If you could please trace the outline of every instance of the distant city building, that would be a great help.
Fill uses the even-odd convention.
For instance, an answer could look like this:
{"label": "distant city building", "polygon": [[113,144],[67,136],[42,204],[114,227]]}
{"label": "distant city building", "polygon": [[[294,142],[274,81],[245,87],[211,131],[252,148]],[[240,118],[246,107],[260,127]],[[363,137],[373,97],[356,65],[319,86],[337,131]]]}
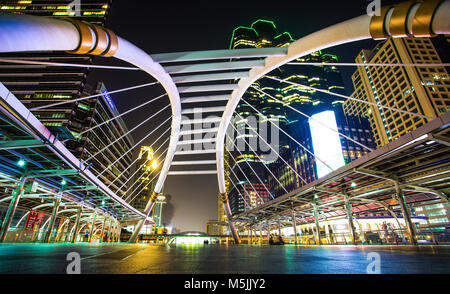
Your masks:
{"label": "distant city building", "polygon": [[261,205],[270,200],[270,195],[266,186],[268,185],[255,182],[238,183],[237,190],[232,190],[230,201],[230,207],[233,214],[241,213]]}
{"label": "distant city building", "polygon": [[413,211],[416,216],[422,216],[427,218],[426,225],[422,223],[421,227],[429,228],[433,231],[443,231],[448,227],[450,218],[450,204],[441,200],[437,200],[439,201],[429,202],[424,205],[423,204],[414,206]]}
{"label": "distant city building", "polygon": [[[345,116],[340,105],[338,106],[312,115],[313,118],[330,127],[334,124],[333,129],[345,135],[345,137],[330,130],[311,120],[304,121],[296,135],[297,140],[313,154],[311,154],[301,147],[293,144],[291,148],[283,153],[279,159],[269,166],[274,176],[269,175],[269,185],[273,190],[276,198],[286,193],[285,189],[290,192],[303,186],[349,163],[354,160],[367,154],[370,151],[361,145],[374,149],[375,145],[368,120],[355,116]],[[283,162],[286,161],[295,171],[295,172]],[[360,145],[346,138],[348,137],[361,144]]]}
{"label": "distant city building", "polygon": [[148,202],[157,180],[156,174],[156,170],[158,166],[153,149],[149,146],[141,146],[138,158],[136,162],[135,167],[136,172],[135,179],[132,181],[134,184],[130,189],[129,193],[133,192],[130,204],[137,209],[143,212]]}
{"label": "distant city building", "polygon": [[[82,96],[90,96],[96,94],[104,94],[98,97],[78,102],[76,106],[71,112],[70,118],[47,118],[55,114],[51,111],[47,110],[36,114],[37,118],[47,121],[48,127],[51,131],[57,134],[66,134],[66,147],[78,158],[88,164],[92,163],[90,169],[94,174],[98,175],[102,173],[100,177],[106,185],[110,185],[110,188],[119,195],[124,195],[127,187],[127,180],[131,174],[131,170],[126,170],[130,165],[132,161],[132,152],[128,152],[134,145],[134,141],[130,134],[124,135],[129,132],[124,121],[120,117],[116,118],[119,114],[111,97],[107,94],[107,90],[103,84],[101,82],[94,88],[86,86]],[[89,131],[87,130],[101,124],[102,125]]]}
{"label": "distant city building", "polygon": [[[365,118],[345,116],[342,111],[343,99],[333,95],[314,90],[307,87],[311,87],[339,94],[346,94],[340,71],[337,66],[285,65],[267,74],[281,80],[296,83],[297,85],[266,79],[262,79],[252,84],[256,89],[251,88],[242,96],[252,107],[248,106],[245,102],[241,102],[236,109],[235,127],[240,135],[237,139],[243,139],[249,142],[256,139],[258,135],[246,124],[251,117],[256,117],[259,123],[267,122],[269,128],[273,127],[268,121],[277,122],[279,127],[315,154],[312,135],[308,118],[298,113],[300,111],[310,116],[329,111],[334,113],[334,122],[339,131],[351,135],[355,140],[368,147],[374,146],[369,124]],[[282,159],[278,158],[272,159],[262,152],[255,154],[248,148],[240,153],[233,151],[233,156],[241,169],[233,167],[233,171],[237,174],[235,185],[242,195],[250,196],[249,191],[262,188],[258,194],[266,194],[270,197],[268,190],[276,197],[285,193],[279,182],[289,191],[304,185],[303,181],[310,182],[317,178],[317,160],[280,131],[279,142],[271,142],[271,136],[266,140],[278,151]],[[239,27],[234,30],[231,40],[230,49],[245,48],[282,47],[287,46],[294,41],[290,33],[286,32],[279,34],[273,21],[257,20],[249,27]],[[335,137],[336,145],[334,151],[339,152],[342,165],[367,153],[361,146],[333,133]],[[334,63],[338,61],[337,56],[317,51],[293,61],[297,63],[307,62],[312,63]],[[237,191],[232,189],[230,193],[230,203],[233,212],[241,212],[245,210],[245,202]],[[284,163],[289,163],[303,179],[303,180]],[[242,177],[241,168],[250,180]],[[270,174],[264,165],[268,166],[272,172]],[[262,113],[262,117],[254,108]],[[258,179],[264,180],[262,184]],[[276,101],[272,97],[283,102]],[[251,169],[247,163],[251,164]]]}
{"label": "distant city building", "polygon": [[[124,134],[128,131],[121,118],[110,120],[119,114],[104,85],[100,84],[92,87],[86,84],[89,68],[9,63],[1,62],[0,67],[0,81],[28,108],[44,107],[44,108],[31,111],[49,130],[61,140],[65,142],[67,148],[79,159],[83,161],[90,158],[105,147],[111,144],[102,154],[94,157],[87,163],[92,163],[91,169],[96,174],[103,172],[101,179],[108,185],[117,178],[110,188],[119,195],[123,195],[126,190],[126,185],[120,189],[128,179],[129,171],[122,172],[131,164],[132,153],[118,159],[135,144],[130,135],[118,140]],[[71,17],[103,26],[107,18],[112,1],[102,0],[87,0],[79,1],[79,5],[71,0],[33,1],[3,0],[0,6],[2,12],[59,18]],[[0,54],[0,58],[19,59],[59,63],[92,64],[92,56],[72,54],[61,52],[33,52],[31,53],[6,53]],[[105,93],[103,96],[76,102],[72,99]],[[112,121],[84,134],[84,131],[108,120]],[[66,101],[70,103],[49,107],[45,107],[50,104]]]}
{"label": "distant city building", "polygon": [[[7,63],[1,62],[0,67],[0,80],[26,107],[31,108],[42,106],[57,102],[67,101],[81,97],[84,89],[89,71],[88,68],[78,67],[69,67]],[[0,6],[2,12],[24,14],[57,18],[73,17],[81,21],[87,21],[101,26],[105,23],[112,1],[100,0],[86,0],[80,1],[80,6],[71,6],[72,0],[33,1],[3,0]],[[61,63],[92,64],[92,56],[72,54],[61,52],[36,52],[34,53],[8,53],[0,54],[0,58],[19,59],[26,59],[34,61],[40,61]],[[32,112],[37,115],[41,114],[40,118],[46,126],[60,126],[60,120],[70,119],[73,110],[77,109],[77,103],[73,102],[48,109],[36,110]],[[40,112],[47,112],[52,110],[52,116],[48,117]],[[65,133],[58,133],[63,139]]]}
{"label": "distant city building", "polygon": [[[380,67],[368,66],[359,66],[352,77],[355,90],[352,97],[374,103],[397,108],[406,111],[435,118],[450,110],[450,97],[449,76],[445,67],[406,67],[384,66]],[[378,148],[406,134],[430,121],[428,119],[397,111],[353,101],[348,99],[344,104],[345,114],[368,117]],[[406,64],[423,63],[438,63],[442,62],[430,38],[406,38],[404,39],[390,39],[380,44],[372,50],[363,50],[356,58],[357,63]]]}
{"label": "distant city building", "polygon": [[206,224],[206,229],[207,235],[212,236],[217,236],[222,235],[221,231],[221,227],[218,223],[218,220],[208,220]]}
{"label": "distant city building", "polygon": [[162,223],[162,219],[163,207],[165,203],[166,205],[166,197],[163,195],[159,195],[156,202],[152,212],[152,216],[155,223],[156,228],[160,228],[164,227],[164,224]]}

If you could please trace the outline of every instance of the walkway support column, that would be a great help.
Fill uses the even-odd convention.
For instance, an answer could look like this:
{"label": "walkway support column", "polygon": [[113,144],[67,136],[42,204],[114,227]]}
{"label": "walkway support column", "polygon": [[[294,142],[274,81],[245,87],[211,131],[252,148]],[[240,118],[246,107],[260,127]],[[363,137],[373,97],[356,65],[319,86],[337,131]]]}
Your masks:
{"label": "walkway support column", "polygon": [[356,234],[355,227],[353,222],[352,213],[351,209],[352,207],[350,203],[349,198],[347,194],[344,194],[345,207],[347,215],[349,229],[351,234],[352,240],[352,244],[355,245],[356,245]]}
{"label": "walkway support column", "polygon": [[88,243],[91,243],[93,236],[95,223],[97,215],[97,214],[96,210],[93,215],[93,219],[90,227],[90,235],[89,233]]}
{"label": "walkway support column", "polygon": [[292,222],[294,233],[294,244],[296,245],[298,244],[297,239],[297,231],[296,220],[295,211],[293,211],[292,214]]}
{"label": "walkway support column", "polygon": [[228,199],[228,196],[226,192],[224,193],[219,193],[219,197],[221,198],[224,209],[227,216],[227,220],[228,220],[230,231],[233,237],[235,244],[240,244],[240,241],[238,233],[235,225],[233,221],[232,220],[232,214]]}
{"label": "walkway support column", "polygon": [[398,182],[399,181],[395,181],[396,197],[400,205],[402,212],[403,217],[405,221],[407,229],[409,234],[409,238],[411,242],[411,244],[416,245],[418,245],[417,240],[417,236],[414,224],[412,222],[410,213],[408,209],[406,199],[402,190]]}
{"label": "walkway support column", "polygon": [[118,228],[118,241],[120,244],[121,230],[121,225],[119,221]]}
{"label": "walkway support column", "polygon": [[46,234],[43,242],[50,243],[53,241],[53,231],[60,205],[63,192],[61,191],[59,191],[56,197],[53,208],[50,220]]}
{"label": "walkway support column", "polygon": [[106,222],[108,218],[106,217],[108,216],[105,216],[102,227],[99,243],[103,243],[103,241],[105,230]]}
{"label": "walkway support column", "polygon": [[263,227],[261,223],[259,227],[260,231],[260,246],[262,244],[263,240]]}
{"label": "walkway support column", "polygon": [[71,243],[75,243],[76,242],[76,238],[78,234],[81,218],[82,211],[82,207],[78,207],[78,210],[76,219],[73,230],[73,233],[71,237]]}
{"label": "walkway support column", "polygon": [[153,191],[151,195],[149,200],[144,211],[144,212],[146,216],[144,220],[139,221],[135,228],[135,229],[128,242],[129,243],[136,243],[138,237],[140,232],[141,231],[143,226],[147,220],[151,213],[155,204],[160,193]]}
{"label": "walkway support column", "polygon": [[19,186],[14,189],[12,193],[12,198],[6,214],[1,228],[0,235],[0,243],[3,243],[5,241],[6,237],[17,207],[21,197],[23,196],[25,188],[25,186],[27,178],[24,176],[21,177]]}
{"label": "walkway support column", "polygon": [[315,220],[316,234],[316,239],[317,243],[316,244],[322,245],[322,244],[320,236],[320,229],[318,213],[317,205],[315,199],[313,199],[312,203],[314,216]]}
{"label": "walkway support column", "polygon": [[110,241],[110,236],[112,224],[112,218],[109,219],[109,224],[107,233],[106,238],[106,242],[109,243]]}

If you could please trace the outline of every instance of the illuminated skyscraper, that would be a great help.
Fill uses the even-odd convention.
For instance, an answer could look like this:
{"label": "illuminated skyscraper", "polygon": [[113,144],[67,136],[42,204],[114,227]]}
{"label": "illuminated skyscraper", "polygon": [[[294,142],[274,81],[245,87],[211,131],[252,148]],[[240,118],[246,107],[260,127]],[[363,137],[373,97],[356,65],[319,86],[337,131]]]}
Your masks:
{"label": "illuminated skyscraper", "polygon": [[130,194],[133,200],[129,203],[134,207],[143,212],[148,201],[150,196],[156,183],[157,177],[155,179],[156,171],[158,166],[153,149],[149,146],[141,146],[141,147],[138,159],[136,163],[136,169],[139,169],[136,174],[135,178],[132,182],[136,183],[129,189],[135,193]]}
{"label": "illuminated skyscraper", "polygon": [[131,170],[127,168],[131,165],[132,159],[132,152],[128,152],[134,145],[134,141],[125,123],[119,115],[119,113],[111,97],[107,94],[107,90],[103,83],[98,83],[96,87],[86,85],[84,90],[82,96],[89,96],[99,94],[104,94],[99,97],[85,100],[78,102],[71,112],[72,116],[63,118],[61,117],[54,118],[55,114],[52,110],[44,109],[40,112],[35,114],[38,119],[47,119],[53,126],[46,126],[53,132],[59,134],[71,134],[67,137],[66,146],[77,158],[91,165],[90,169],[94,174],[99,175],[105,184],[110,185],[111,190],[115,192],[119,195],[124,195],[130,182],[126,182],[131,174]]}
{"label": "illuminated skyscraper", "polygon": [[[314,120],[302,120],[296,125],[301,126],[301,131],[296,133],[296,139],[313,154],[311,154],[303,148],[293,143],[290,149],[281,154],[284,160],[279,159],[269,166],[275,177],[269,175],[269,186],[273,189],[275,197],[286,194],[285,189],[289,192],[299,188],[349,163],[354,160],[363,156],[370,152],[365,146],[374,150],[375,144],[368,120],[357,116],[344,115],[339,103],[338,107],[316,112],[311,114]],[[352,138],[356,143],[323,126],[323,124],[348,137]],[[284,161],[290,165],[288,167]]]}
{"label": "illuminated skyscraper", "polygon": [[[1,62],[0,67],[0,81],[28,108],[40,107],[57,102],[68,101],[82,96],[86,83],[89,69],[81,67],[69,67],[38,65],[31,65],[8,63]],[[0,2],[0,12],[13,13],[59,18],[70,17],[100,25],[104,25],[112,1],[104,0],[83,0],[78,2],[70,0],[34,1],[4,0]],[[77,102],[39,110],[32,111],[51,131],[62,139],[74,138],[70,132],[79,130],[82,124],[74,112],[79,107]],[[80,55],[61,52],[37,52],[35,53],[14,53],[0,54],[0,58],[19,59],[60,63],[92,64],[92,57],[88,55]],[[48,115],[50,109],[52,114]]]}
{"label": "illuminated skyscraper", "polygon": [[[449,76],[445,67],[404,67],[384,66],[380,67],[368,66],[360,66],[352,76],[355,92],[351,95],[356,98],[374,103],[397,108],[406,111],[428,116],[434,118],[450,110],[450,97]],[[427,123],[428,119],[409,114],[348,100],[344,105],[345,113],[351,115],[355,115],[368,118],[375,137],[376,145],[380,147],[398,138]],[[374,50],[362,50],[356,59],[356,63],[377,63],[390,64],[402,63],[406,64],[421,63],[442,63],[441,59],[432,42],[429,38],[408,38],[404,39],[391,39],[379,44]]]}
{"label": "illuminated skyscraper", "polygon": [[[362,140],[364,145],[371,145],[371,133],[367,134],[364,119],[345,117],[342,112],[343,99],[336,96],[313,90],[302,85],[316,88],[340,94],[346,94],[340,71],[337,66],[285,65],[268,74],[281,80],[300,84],[294,85],[268,79],[262,79],[255,82],[253,86],[269,95],[264,94],[251,88],[242,96],[246,101],[261,112],[263,116],[259,115],[253,108],[242,102],[238,105],[236,111],[239,116],[235,121],[235,126],[239,133],[249,142],[256,139],[257,135],[251,129],[256,130],[246,124],[250,118],[255,117],[260,123],[269,120],[278,122],[280,128],[289,134],[311,151],[314,152],[313,144],[308,119],[291,108],[298,110],[308,115],[312,115],[328,111],[334,111],[339,131],[356,132],[355,137]],[[315,158],[309,154],[280,131],[279,142],[272,142],[271,137],[267,140],[279,153],[283,160],[270,158],[260,150],[255,156],[248,148],[241,154],[234,152],[234,157],[255,188],[260,182],[254,174],[253,170],[257,173],[260,179],[264,179],[264,184],[276,197],[285,194],[278,181],[289,190],[301,187],[305,182],[310,182],[317,178],[317,168]],[[284,47],[295,41],[289,32],[277,33],[276,25],[271,21],[257,20],[249,27],[239,27],[234,30],[231,40],[230,49],[242,48]],[[346,162],[361,156],[366,152],[358,145],[337,136],[337,140],[341,143],[340,151]],[[295,63],[334,63],[338,61],[337,56],[318,51],[297,59]],[[235,211],[242,211],[244,204],[238,193],[232,191],[230,202]],[[249,181],[241,177],[240,169],[233,168],[238,177],[236,183],[242,191],[247,191],[251,185],[247,185]],[[283,162],[287,161],[303,179],[299,177]],[[267,172],[264,165],[269,166],[275,176]],[[252,164],[253,169],[249,168],[246,161]],[[270,96],[277,98],[281,103],[274,100]]]}
{"label": "illuminated skyscraper", "polygon": [[[119,140],[116,140],[129,131],[121,118],[110,120],[119,115],[112,98],[107,94],[91,99],[70,103],[72,99],[108,92],[103,84],[91,86],[86,84],[89,71],[87,68],[7,63],[1,62],[0,67],[0,81],[29,109],[48,105],[57,102],[68,101],[69,103],[32,111],[35,116],[54,134],[61,140],[65,142],[66,146],[75,156],[83,161],[89,159],[88,164],[92,163],[91,170],[96,174],[103,173],[101,177],[106,184],[111,184],[110,188],[119,195],[123,195],[127,187],[125,183],[130,173],[124,170],[131,164],[132,153],[118,159],[134,145],[132,137],[128,135]],[[112,2],[108,0],[84,0],[80,1],[64,0],[41,1],[37,0],[24,1],[14,0],[3,0],[0,4],[0,11],[7,13],[13,13],[56,18],[70,17],[78,20],[90,22],[99,25],[104,25],[107,16]],[[1,58],[17,59],[61,63],[92,64],[92,57],[88,55],[79,55],[62,52],[36,52],[34,53],[14,53],[0,54]],[[107,120],[111,121],[88,132],[83,132]],[[101,154],[95,155],[111,143]]]}

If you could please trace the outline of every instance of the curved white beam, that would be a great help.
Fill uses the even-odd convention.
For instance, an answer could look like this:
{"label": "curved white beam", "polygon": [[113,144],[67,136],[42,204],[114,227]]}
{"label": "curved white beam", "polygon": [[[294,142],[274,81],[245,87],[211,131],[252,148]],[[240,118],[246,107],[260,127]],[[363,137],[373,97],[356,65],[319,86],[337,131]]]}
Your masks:
{"label": "curved white beam", "polygon": [[[219,190],[222,195],[227,197],[226,192],[224,165],[224,149],[226,132],[232,118],[234,112],[239,102],[244,94],[252,84],[270,72],[291,61],[317,51],[339,45],[372,38],[371,31],[371,26],[372,16],[364,15],[327,28],[302,38],[294,42],[288,46],[288,53],[284,56],[272,56],[265,59],[265,66],[262,68],[255,68],[250,71],[249,77],[241,79],[238,84],[239,88],[233,91],[221,120],[217,136],[216,153],[216,160]],[[450,1],[446,0],[437,9],[431,23],[432,31],[436,34],[450,34],[450,22],[448,16],[450,13]],[[383,20],[384,26],[389,31],[391,16],[389,15]],[[416,13],[410,13],[407,17],[406,23],[412,23]],[[227,215],[230,213],[228,204],[224,204]]]}
{"label": "curved white beam", "polygon": [[[44,51],[75,51],[83,41],[81,35],[75,25],[67,21],[63,20],[48,18],[25,15],[8,14],[1,14],[0,19],[0,52],[21,52]],[[118,48],[114,55],[117,58],[137,66],[157,80],[164,88],[167,93],[170,100],[172,111],[172,129],[169,147],[159,178],[155,187],[155,192],[160,194],[164,182],[166,178],[175,153],[181,125],[181,104],[178,90],[174,82],[171,77],[160,64],[156,62],[145,52],[126,40],[118,37]],[[145,213],[143,214],[136,210],[111,191],[102,183],[89,171],[84,171],[83,175],[92,181],[102,189],[108,195],[123,206],[141,216],[148,216],[152,207],[151,203],[148,204]],[[76,158],[67,152],[63,152],[67,160],[81,170],[85,168]],[[54,144],[56,150],[58,149],[66,151],[62,143],[56,140]],[[96,44],[96,36],[90,28],[94,44]],[[47,129],[45,133],[51,134]]]}
{"label": "curved white beam", "polygon": [[[371,18],[366,15],[330,27],[300,39],[293,43],[288,48],[288,55],[281,57],[267,57],[265,68],[259,68],[251,70],[248,78],[241,79],[239,83],[239,89],[233,91],[221,121],[217,137],[217,142],[225,142],[226,131],[235,110],[243,95],[253,83],[261,78],[266,74],[279,67],[293,60],[316,51],[338,45],[371,38],[369,27]],[[226,192],[225,184],[224,165],[224,144],[216,144],[216,157],[218,173],[219,190],[222,194]]]}

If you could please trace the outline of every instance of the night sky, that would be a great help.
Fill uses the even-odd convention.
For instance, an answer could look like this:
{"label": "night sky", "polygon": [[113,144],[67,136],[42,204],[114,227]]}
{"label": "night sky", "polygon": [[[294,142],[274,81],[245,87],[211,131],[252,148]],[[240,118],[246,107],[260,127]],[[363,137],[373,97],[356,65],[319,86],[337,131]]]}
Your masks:
{"label": "night sky", "polygon": [[[133,43],[150,54],[182,51],[228,49],[233,29],[239,25],[248,26],[259,18],[274,21],[280,33],[287,31],[296,39],[326,27],[365,13],[368,2],[364,0],[353,0],[339,1],[333,0],[311,1],[218,1],[214,0],[206,1],[188,1],[114,0],[106,25],[120,36]],[[207,219],[217,219],[217,176],[190,176],[188,177],[168,177],[165,187],[165,193],[169,196],[170,200],[163,210],[163,222],[182,231],[192,230],[205,231],[205,224]],[[146,83],[153,80],[144,72],[93,70],[89,78],[89,83],[104,82],[109,91]],[[112,95],[118,109],[122,112],[127,110],[163,93],[159,86]],[[375,42],[365,41],[327,50],[328,53],[336,54],[341,62],[354,62],[355,57],[362,48],[374,48]],[[169,103],[166,97],[159,103],[151,104],[123,118],[130,129]],[[132,134],[136,142],[170,116],[170,111],[165,111],[155,120],[138,129]],[[349,95],[352,90],[350,76],[355,68],[341,69]],[[97,58],[94,64],[127,65],[113,59]],[[150,144],[162,133],[157,133],[144,143]],[[383,5],[399,1],[382,1]],[[157,143],[164,142],[165,137]],[[164,132],[170,123],[165,126]]]}

